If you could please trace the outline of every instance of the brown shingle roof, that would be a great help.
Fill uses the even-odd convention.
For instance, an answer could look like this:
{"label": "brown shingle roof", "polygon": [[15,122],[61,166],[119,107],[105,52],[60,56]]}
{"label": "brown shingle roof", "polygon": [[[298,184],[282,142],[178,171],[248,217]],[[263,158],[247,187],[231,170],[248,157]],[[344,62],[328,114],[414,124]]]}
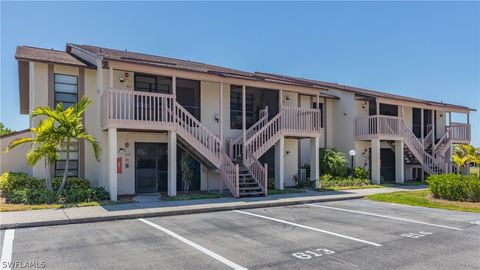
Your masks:
{"label": "brown shingle roof", "polygon": [[[457,105],[415,98],[355,87],[334,83],[308,79],[270,73],[258,72],[248,72],[192,61],[158,56],[134,52],[118,50],[87,45],[67,44],[67,51],[69,46],[74,46],[95,54],[107,60],[114,60],[159,66],[196,72],[200,72],[214,74],[221,76],[252,80],[272,82],[291,85],[307,87],[325,90],[332,89],[336,89],[348,91],[367,96],[380,97],[416,102],[430,105],[443,106],[447,106],[462,109],[475,110],[464,106]],[[335,96],[321,93],[332,98],[339,98]]]}
{"label": "brown shingle roof", "polygon": [[119,61],[146,64],[189,71],[207,73],[227,77],[251,80],[272,82],[284,84],[314,88],[318,88],[328,90],[323,87],[318,87],[310,82],[302,81],[295,81],[263,76],[256,73],[242,71],[234,69],[213,65],[192,61],[158,56],[134,52],[98,47],[89,45],[67,44],[67,51],[69,46],[73,46],[97,55],[105,60],[115,60]]}
{"label": "brown shingle roof", "polygon": [[62,64],[87,67],[87,65],[70,54],[64,51],[60,51],[51,49],[47,49],[25,46],[18,46],[16,51],[15,58],[18,60],[36,61]]}

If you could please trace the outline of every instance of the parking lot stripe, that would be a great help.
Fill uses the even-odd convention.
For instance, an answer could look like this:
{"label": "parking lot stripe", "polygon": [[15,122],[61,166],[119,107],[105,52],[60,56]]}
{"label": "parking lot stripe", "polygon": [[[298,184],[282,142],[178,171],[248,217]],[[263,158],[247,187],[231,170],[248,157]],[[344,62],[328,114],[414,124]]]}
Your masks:
{"label": "parking lot stripe", "polygon": [[320,229],[308,226],[295,223],[283,220],[270,217],[252,213],[238,210],[232,210],[235,212],[247,215],[249,215],[257,217],[282,223],[290,225],[319,232],[339,237],[355,241],[360,242],[378,247],[383,246],[380,244],[364,240],[349,236],[333,232]]}
{"label": "parking lot stripe", "polygon": [[11,266],[13,247],[14,233],[14,229],[10,229],[5,231],[3,244],[1,258],[0,260],[2,269],[6,269],[11,270]]}
{"label": "parking lot stripe", "polygon": [[234,269],[236,269],[241,270],[239,269],[245,270],[247,269],[223,257],[212,251],[193,242],[179,235],[174,232],[167,229],[161,226],[147,220],[140,218],[138,220],[151,226],[185,243],[198,250],[219,261],[225,264]]}
{"label": "parking lot stripe", "polygon": [[320,205],[312,204],[307,204],[305,205],[321,208],[323,208],[335,210],[348,212],[366,215],[384,218],[402,221],[420,224],[450,229],[455,230],[464,230],[460,228],[436,224],[420,221],[402,218],[384,215],[360,211],[353,210],[342,208],[333,207]]}

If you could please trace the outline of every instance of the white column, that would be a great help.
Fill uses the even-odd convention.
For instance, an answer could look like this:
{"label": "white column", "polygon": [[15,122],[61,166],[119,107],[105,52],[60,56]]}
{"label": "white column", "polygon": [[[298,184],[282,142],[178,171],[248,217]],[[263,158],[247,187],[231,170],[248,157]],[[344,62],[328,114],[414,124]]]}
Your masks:
{"label": "white column", "polygon": [[109,190],[110,198],[113,202],[117,200],[117,132],[116,128],[109,128],[108,131],[108,176]]}
{"label": "white column", "polygon": [[404,170],[404,144],[403,140],[399,140],[395,141],[395,182],[400,184],[404,183],[404,177],[405,179]]}
{"label": "white column", "polygon": [[177,141],[176,132],[174,131],[168,131],[168,181],[167,185],[168,191],[168,196],[172,196],[170,197],[176,196],[177,190]]}
{"label": "white column", "polygon": [[278,189],[283,190],[284,188],[284,154],[285,150],[284,145],[284,138],[283,135],[275,145],[275,188]]}
{"label": "white column", "polygon": [[424,110],[425,109],[421,108],[421,138],[423,142],[424,137],[425,133],[424,135]]}
{"label": "white column", "polygon": [[244,161],[246,157],[245,150],[246,150],[244,146],[245,146],[246,142],[246,87],[244,84],[242,87],[242,121],[243,139],[243,148],[242,146],[243,152],[242,154]]}
{"label": "white column", "polygon": [[98,60],[96,61],[97,71],[97,82],[96,80],[97,86],[97,91],[99,94],[103,94],[104,89],[103,84],[103,73],[102,60]]}
{"label": "white column", "polygon": [[113,89],[114,87],[113,71],[113,67],[111,65],[109,68],[109,89]]}
{"label": "white column", "polygon": [[432,138],[432,146],[436,145],[435,144],[436,138],[436,130],[435,121],[434,116],[435,118],[435,112],[434,114],[435,110],[433,109],[432,108],[431,113],[432,130],[433,133],[431,134],[433,135]]}
{"label": "white column", "polygon": [[375,184],[380,184],[380,178],[381,180],[380,171],[381,162],[380,159],[380,140],[378,139],[372,139],[371,142],[371,152],[372,157],[371,158],[372,164],[371,169],[372,167],[372,173],[371,171],[372,177],[372,183]]}
{"label": "white column", "polygon": [[310,177],[311,181],[315,181],[317,189],[318,188],[320,188],[320,183],[318,182],[319,178],[319,137],[315,137],[310,139]]}
{"label": "white column", "polygon": [[222,81],[220,84],[220,92],[219,99],[220,97],[219,108],[219,136],[222,144],[224,143],[223,132],[223,97],[224,85]]}

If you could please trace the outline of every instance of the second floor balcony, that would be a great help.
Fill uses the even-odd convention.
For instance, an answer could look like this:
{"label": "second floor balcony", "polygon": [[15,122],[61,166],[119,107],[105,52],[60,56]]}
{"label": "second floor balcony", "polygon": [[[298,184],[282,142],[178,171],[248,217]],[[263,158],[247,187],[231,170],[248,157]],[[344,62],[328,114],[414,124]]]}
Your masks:
{"label": "second floor balcony", "polygon": [[[370,116],[358,117],[355,120],[355,139],[360,140],[380,139],[387,140],[400,140],[404,138],[405,132],[412,132],[412,127],[408,125],[404,118],[400,117],[381,115],[374,115]],[[470,143],[471,137],[471,128],[470,124],[453,122],[445,126],[444,130],[437,129],[437,134],[436,136],[437,140],[446,136],[454,143]]]}
{"label": "second floor balcony", "polygon": [[[176,101],[175,95],[149,92],[110,89],[104,92],[101,98],[101,122],[103,130],[113,128],[128,130],[175,130],[178,123],[194,131],[204,125],[198,120],[185,108]],[[323,134],[321,110],[309,108],[283,106],[277,115],[277,119],[281,115],[281,121],[270,126],[261,128],[281,128],[286,136],[297,137],[315,137]],[[263,126],[267,125],[268,119],[267,117]],[[246,134],[250,137],[254,134]]]}
{"label": "second floor balcony", "polygon": [[174,106],[175,100],[174,95],[146,92],[109,89],[103,94],[101,100],[102,128],[105,129],[111,128],[128,129],[151,130],[171,130],[175,128]]}

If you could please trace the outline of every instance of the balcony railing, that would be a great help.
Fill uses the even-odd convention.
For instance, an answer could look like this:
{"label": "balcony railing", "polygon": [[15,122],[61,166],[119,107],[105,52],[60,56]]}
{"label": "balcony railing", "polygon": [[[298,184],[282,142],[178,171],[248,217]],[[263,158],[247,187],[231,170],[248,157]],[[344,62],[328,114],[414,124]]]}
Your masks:
{"label": "balcony railing", "polygon": [[469,124],[452,122],[450,126],[446,126],[449,131],[450,138],[455,144],[455,142],[462,143],[462,142],[469,143],[471,139],[471,127]]}
{"label": "balcony railing", "polygon": [[104,92],[101,99],[102,105],[102,124],[103,128],[116,128],[135,129],[158,130],[170,130],[175,128],[175,121],[174,110],[175,102],[173,95],[154,93],[136,91],[120,90],[115,90],[111,89]]}
{"label": "balcony railing", "polygon": [[379,115],[372,115],[374,116],[361,117],[357,117],[355,121],[355,135],[357,139],[368,139],[377,137],[381,136],[386,137],[393,137],[391,138],[399,137],[403,134],[401,128],[403,119],[399,117]]}

